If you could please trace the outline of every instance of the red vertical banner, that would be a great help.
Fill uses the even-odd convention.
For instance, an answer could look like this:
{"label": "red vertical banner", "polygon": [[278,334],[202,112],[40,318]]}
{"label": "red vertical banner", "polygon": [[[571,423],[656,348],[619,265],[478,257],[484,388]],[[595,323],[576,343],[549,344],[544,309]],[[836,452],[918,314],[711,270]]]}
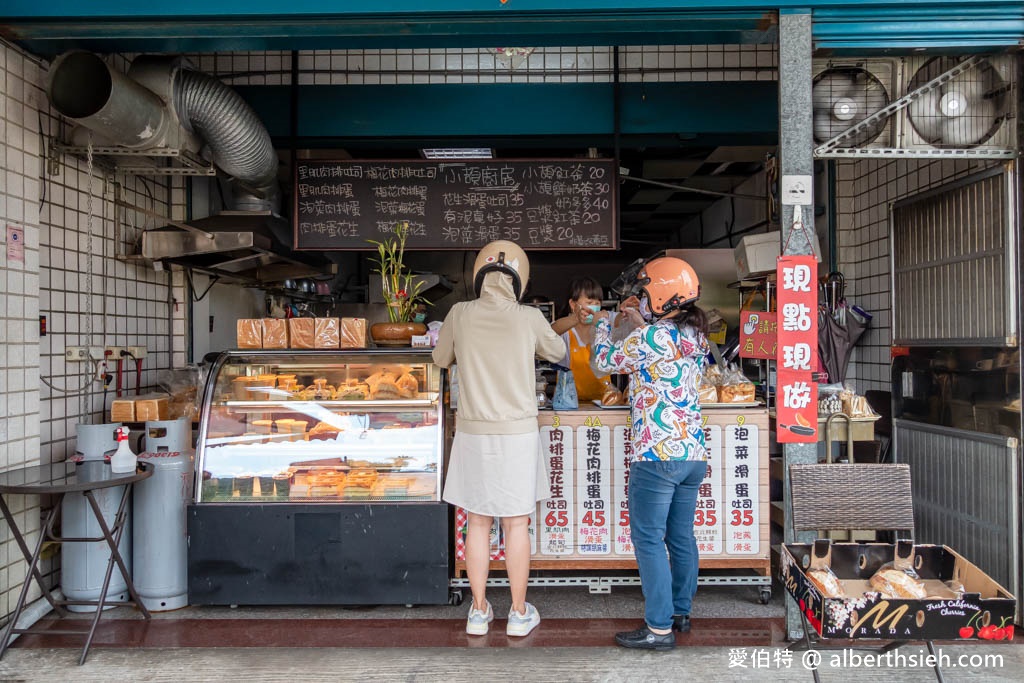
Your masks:
{"label": "red vertical banner", "polygon": [[818,364],[817,287],[816,278],[817,264],[814,255],[780,257],[777,266],[778,325],[776,413],[777,428],[776,432],[778,443],[812,443],[818,441],[817,400],[817,385],[811,377]]}

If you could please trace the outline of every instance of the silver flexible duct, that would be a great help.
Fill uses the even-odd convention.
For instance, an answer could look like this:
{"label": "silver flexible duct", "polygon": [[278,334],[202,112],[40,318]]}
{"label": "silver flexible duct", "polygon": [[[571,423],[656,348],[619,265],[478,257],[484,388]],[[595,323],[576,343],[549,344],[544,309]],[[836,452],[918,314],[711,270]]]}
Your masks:
{"label": "silver flexible duct", "polygon": [[[274,201],[277,197],[277,177],[278,159],[267,130],[249,105],[232,89],[215,78],[196,71],[182,69],[177,72],[174,90],[174,105],[180,120],[198,134],[209,146],[214,163],[226,173],[238,180],[243,187],[260,199]],[[236,203],[246,203],[246,197],[236,197]]]}

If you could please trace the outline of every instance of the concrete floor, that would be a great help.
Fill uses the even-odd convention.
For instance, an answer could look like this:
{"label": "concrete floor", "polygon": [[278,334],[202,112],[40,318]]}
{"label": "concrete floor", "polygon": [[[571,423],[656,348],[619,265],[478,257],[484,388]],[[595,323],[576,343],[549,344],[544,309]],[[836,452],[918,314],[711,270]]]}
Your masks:
{"label": "concrete floor", "polygon": [[[397,648],[230,648],[226,647],[182,648],[93,649],[85,666],[78,667],[79,649],[13,648],[0,663],[0,680],[37,681],[119,681],[146,682],[217,681],[242,678],[248,683],[276,681],[443,681],[447,683],[494,681],[684,681],[812,681],[810,673],[801,663],[802,653],[796,653],[787,669],[777,647],[678,647],[670,653],[631,652],[613,646],[581,647],[530,647],[526,642],[505,647]],[[466,605],[405,607],[195,607],[153,615],[157,619],[296,619],[298,625],[306,619],[464,619]],[[642,614],[642,595],[637,587],[615,587],[608,595],[590,595],[585,588],[532,588],[530,598],[548,619],[637,618]],[[1018,644],[970,644],[937,646],[954,664],[945,668],[946,681],[1024,681],[1024,647]],[[783,599],[777,589],[769,605],[759,605],[754,587],[701,587],[694,610],[695,618],[781,617],[784,612]],[[904,666],[856,667],[831,666],[832,653],[825,652],[821,671],[824,681],[935,681],[930,668]],[[1002,662],[977,662],[975,666],[955,667],[960,655],[1001,656]],[[497,588],[489,596],[498,615],[508,610],[508,590]],[[128,609],[114,609],[104,618],[137,619]],[[909,645],[898,652],[907,655],[927,654],[923,645]],[[754,667],[755,659],[767,666]]]}
{"label": "concrete floor", "polygon": [[[811,676],[797,658],[790,669],[773,666],[765,669],[730,667],[729,648],[679,648],[667,653],[632,652],[613,647],[596,648],[394,649],[197,649],[93,650],[85,666],[77,667],[77,650],[12,649],[0,664],[0,679],[47,683],[55,681],[105,682],[120,681],[145,682],[220,681],[245,678],[246,683],[293,681],[312,683],[343,681],[443,681],[447,683],[480,683],[484,681],[579,681],[650,682],[700,680],[719,682],[776,681],[812,681]],[[946,681],[1024,681],[1024,648],[1018,645],[992,645],[942,647],[945,654],[1002,655],[1002,667],[946,668]],[[836,668],[825,665],[820,669],[824,681],[897,681],[907,683],[935,681],[930,669],[890,668]],[[902,650],[908,654],[920,653],[924,649],[912,646]]]}

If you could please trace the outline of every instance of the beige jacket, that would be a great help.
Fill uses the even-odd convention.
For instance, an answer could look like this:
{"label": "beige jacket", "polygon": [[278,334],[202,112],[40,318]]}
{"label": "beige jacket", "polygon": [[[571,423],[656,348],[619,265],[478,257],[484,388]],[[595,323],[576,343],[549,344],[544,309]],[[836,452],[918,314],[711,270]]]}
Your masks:
{"label": "beige jacket", "polygon": [[457,361],[458,369],[459,398],[457,430],[471,434],[519,434],[538,430],[534,364],[535,356],[556,363],[566,355],[566,346],[539,310],[521,305],[516,301],[510,276],[493,271],[485,276],[480,298],[456,304],[446,317],[433,352],[434,362],[446,368]]}

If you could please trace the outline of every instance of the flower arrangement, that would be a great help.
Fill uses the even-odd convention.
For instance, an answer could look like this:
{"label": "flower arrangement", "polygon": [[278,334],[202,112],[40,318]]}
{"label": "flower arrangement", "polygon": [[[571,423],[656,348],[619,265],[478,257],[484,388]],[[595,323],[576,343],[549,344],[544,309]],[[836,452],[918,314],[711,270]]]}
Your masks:
{"label": "flower arrangement", "polygon": [[404,250],[409,231],[409,223],[404,221],[397,224],[394,231],[394,236],[382,241],[367,240],[377,247],[378,257],[370,260],[377,265],[375,272],[380,273],[382,280],[382,293],[388,308],[389,321],[393,323],[411,322],[415,309],[419,303],[429,304],[430,302],[419,296],[420,290],[423,285],[423,281],[416,281],[411,270],[404,265]]}

